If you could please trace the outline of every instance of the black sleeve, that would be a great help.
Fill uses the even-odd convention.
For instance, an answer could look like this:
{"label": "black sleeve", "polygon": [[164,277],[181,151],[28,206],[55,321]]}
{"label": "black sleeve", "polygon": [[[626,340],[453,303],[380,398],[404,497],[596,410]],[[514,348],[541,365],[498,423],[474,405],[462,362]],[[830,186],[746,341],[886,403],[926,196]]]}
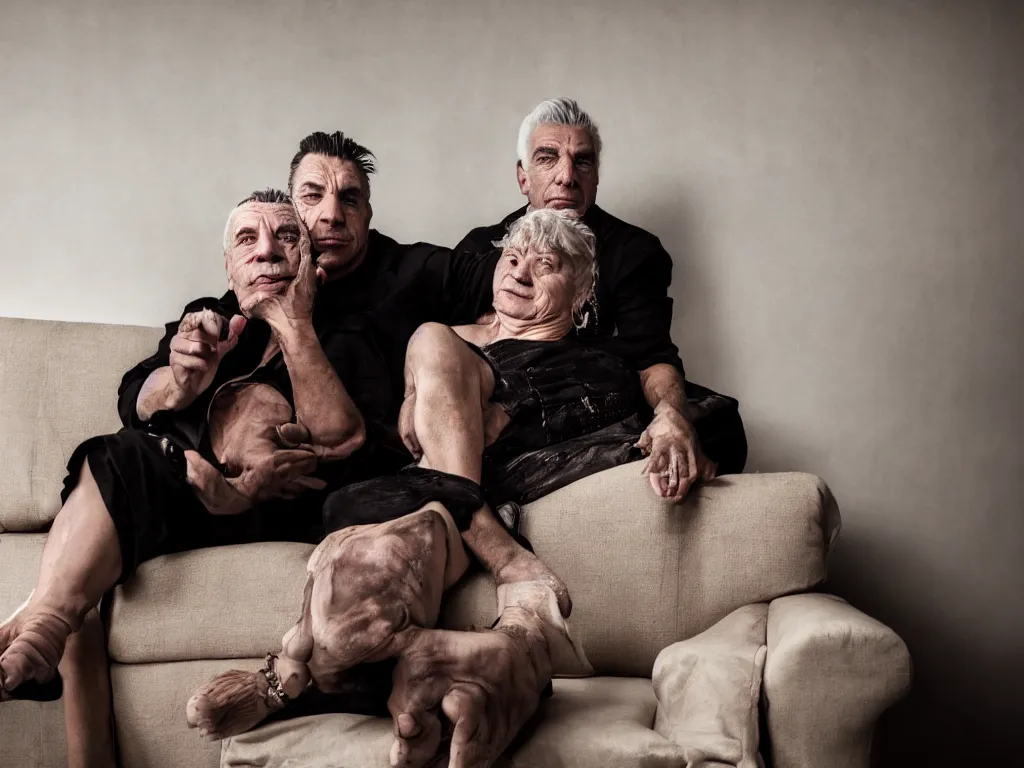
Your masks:
{"label": "black sleeve", "polygon": [[171,340],[176,333],[181,320],[186,314],[208,308],[223,313],[226,296],[221,300],[209,297],[199,299],[188,304],[183,310],[179,319],[165,324],[165,333],[158,345],[156,353],[142,361],[123,375],[118,391],[118,412],[123,425],[128,428],[145,429],[148,425],[137,416],[137,400],[144,382],[153,371],[169,364],[170,344]]}
{"label": "black sleeve", "polygon": [[685,376],[685,371],[676,346],[671,339],[671,327],[673,302],[667,293],[671,282],[672,260],[657,238],[651,237],[638,242],[634,240],[623,249],[622,273],[613,287],[611,297],[617,332],[608,342],[609,348],[622,357],[636,370],[640,371],[659,363],[670,364]]}
{"label": "black sleeve", "polygon": [[495,267],[501,255],[500,250],[493,248],[485,252],[477,252],[470,250],[457,248],[451,255],[451,265],[445,292],[445,302],[448,308],[448,321],[449,325],[471,324],[491,309],[493,303],[492,286]]}

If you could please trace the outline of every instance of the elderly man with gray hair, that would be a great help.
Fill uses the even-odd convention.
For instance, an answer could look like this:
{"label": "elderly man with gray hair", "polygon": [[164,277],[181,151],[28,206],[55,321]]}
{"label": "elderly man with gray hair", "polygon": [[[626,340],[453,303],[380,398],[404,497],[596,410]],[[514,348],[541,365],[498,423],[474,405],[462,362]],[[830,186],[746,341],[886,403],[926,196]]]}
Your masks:
{"label": "elderly man with gray hair", "polygon": [[543,101],[521,122],[516,170],[519,187],[529,203],[494,225],[473,229],[456,247],[457,256],[477,255],[481,260],[498,260],[495,244],[527,211],[545,208],[564,211],[579,217],[595,233],[597,281],[595,296],[575,315],[575,334],[591,345],[618,355],[640,374],[644,394],[654,416],[640,436],[636,446],[649,457],[644,469],[659,496],[681,500],[695,481],[742,470],[746,456],[746,442],[736,401],[685,381],[683,365],[671,337],[672,300],[668,295],[673,261],[656,236],[608,214],[596,204],[602,142],[596,123],[573,99],[559,98]]}

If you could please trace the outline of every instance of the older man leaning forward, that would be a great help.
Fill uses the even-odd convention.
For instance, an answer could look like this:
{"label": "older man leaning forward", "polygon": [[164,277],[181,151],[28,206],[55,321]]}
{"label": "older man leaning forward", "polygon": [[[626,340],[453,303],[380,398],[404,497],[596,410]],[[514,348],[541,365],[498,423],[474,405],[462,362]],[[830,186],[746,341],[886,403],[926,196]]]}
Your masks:
{"label": "older man leaning forward", "polygon": [[[636,431],[614,431],[618,424],[634,419],[644,402],[637,375],[614,355],[582,345],[570,331],[594,289],[594,235],[581,221],[544,209],[525,214],[508,232],[493,280],[494,314],[472,326],[423,325],[414,335],[407,354],[406,393],[400,428],[419,465],[394,476],[351,485],[331,495],[324,508],[329,535],[311,556],[300,619],[284,637],[282,649],[261,672],[227,672],[208,683],[188,702],[188,721],[215,739],[244,731],[312,690],[342,691],[349,671],[361,664],[397,658],[388,705],[396,729],[390,764],[410,768],[427,764],[441,749],[444,726],[438,712],[451,724],[450,766],[482,768],[495,761],[536,709],[553,674],[584,675],[591,670],[580,648],[572,641],[563,617],[571,607],[563,584],[549,573],[533,573],[514,583],[499,584],[499,619],[490,631],[458,632],[435,629],[442,592],[463,574],[468,564],[457,534],[485,502],[480,484],[489,463],[605,432],[629,449],[636,443]],[[506,487],[497,501],[522,495]]]}

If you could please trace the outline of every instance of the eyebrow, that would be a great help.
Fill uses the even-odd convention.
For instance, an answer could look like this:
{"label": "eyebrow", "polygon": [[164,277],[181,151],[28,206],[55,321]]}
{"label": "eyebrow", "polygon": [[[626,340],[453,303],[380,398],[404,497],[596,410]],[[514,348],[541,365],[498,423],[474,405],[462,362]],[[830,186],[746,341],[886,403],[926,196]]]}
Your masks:
{"label": "eyebrow", "polygon": [[236,241],[244,235],[255,235],[256,231],[253,227],[249,226],[245,226],[240,229],[236,231],[234,238]]}
{"label": "eyebrow", "polygon": [[539,155],[556,156],[558,155],[558,151],[556,148],[548,146],[542,146],[535,148],[533,155],[535,158]]}
{"label": "eyebrow", "polygon": [[306,181],[300,186],[300,190],[305,191],[323,192],[325,189],[324,185],[314,182],[310,181]]}
{"label": "eyebrow", "polygon": [[297,225],[293,223],[284,223],[275,230],[275,237],[279,237],[283,234],[299,234],[299,229]]}

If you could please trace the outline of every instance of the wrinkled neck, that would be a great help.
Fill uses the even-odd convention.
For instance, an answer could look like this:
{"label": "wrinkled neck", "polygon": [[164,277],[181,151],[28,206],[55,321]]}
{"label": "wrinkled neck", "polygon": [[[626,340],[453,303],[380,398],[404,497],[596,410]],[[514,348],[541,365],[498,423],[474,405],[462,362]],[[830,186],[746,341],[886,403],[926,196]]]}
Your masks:
{"label": "wrinkled neck", "polygon": [[558,317],[541,321],[516,319],[497,312],[497,333],[492,341],[498,341],[504,339],[520,339],[538,341],[556,341],[565,338],[572,326],[571,318]]}

